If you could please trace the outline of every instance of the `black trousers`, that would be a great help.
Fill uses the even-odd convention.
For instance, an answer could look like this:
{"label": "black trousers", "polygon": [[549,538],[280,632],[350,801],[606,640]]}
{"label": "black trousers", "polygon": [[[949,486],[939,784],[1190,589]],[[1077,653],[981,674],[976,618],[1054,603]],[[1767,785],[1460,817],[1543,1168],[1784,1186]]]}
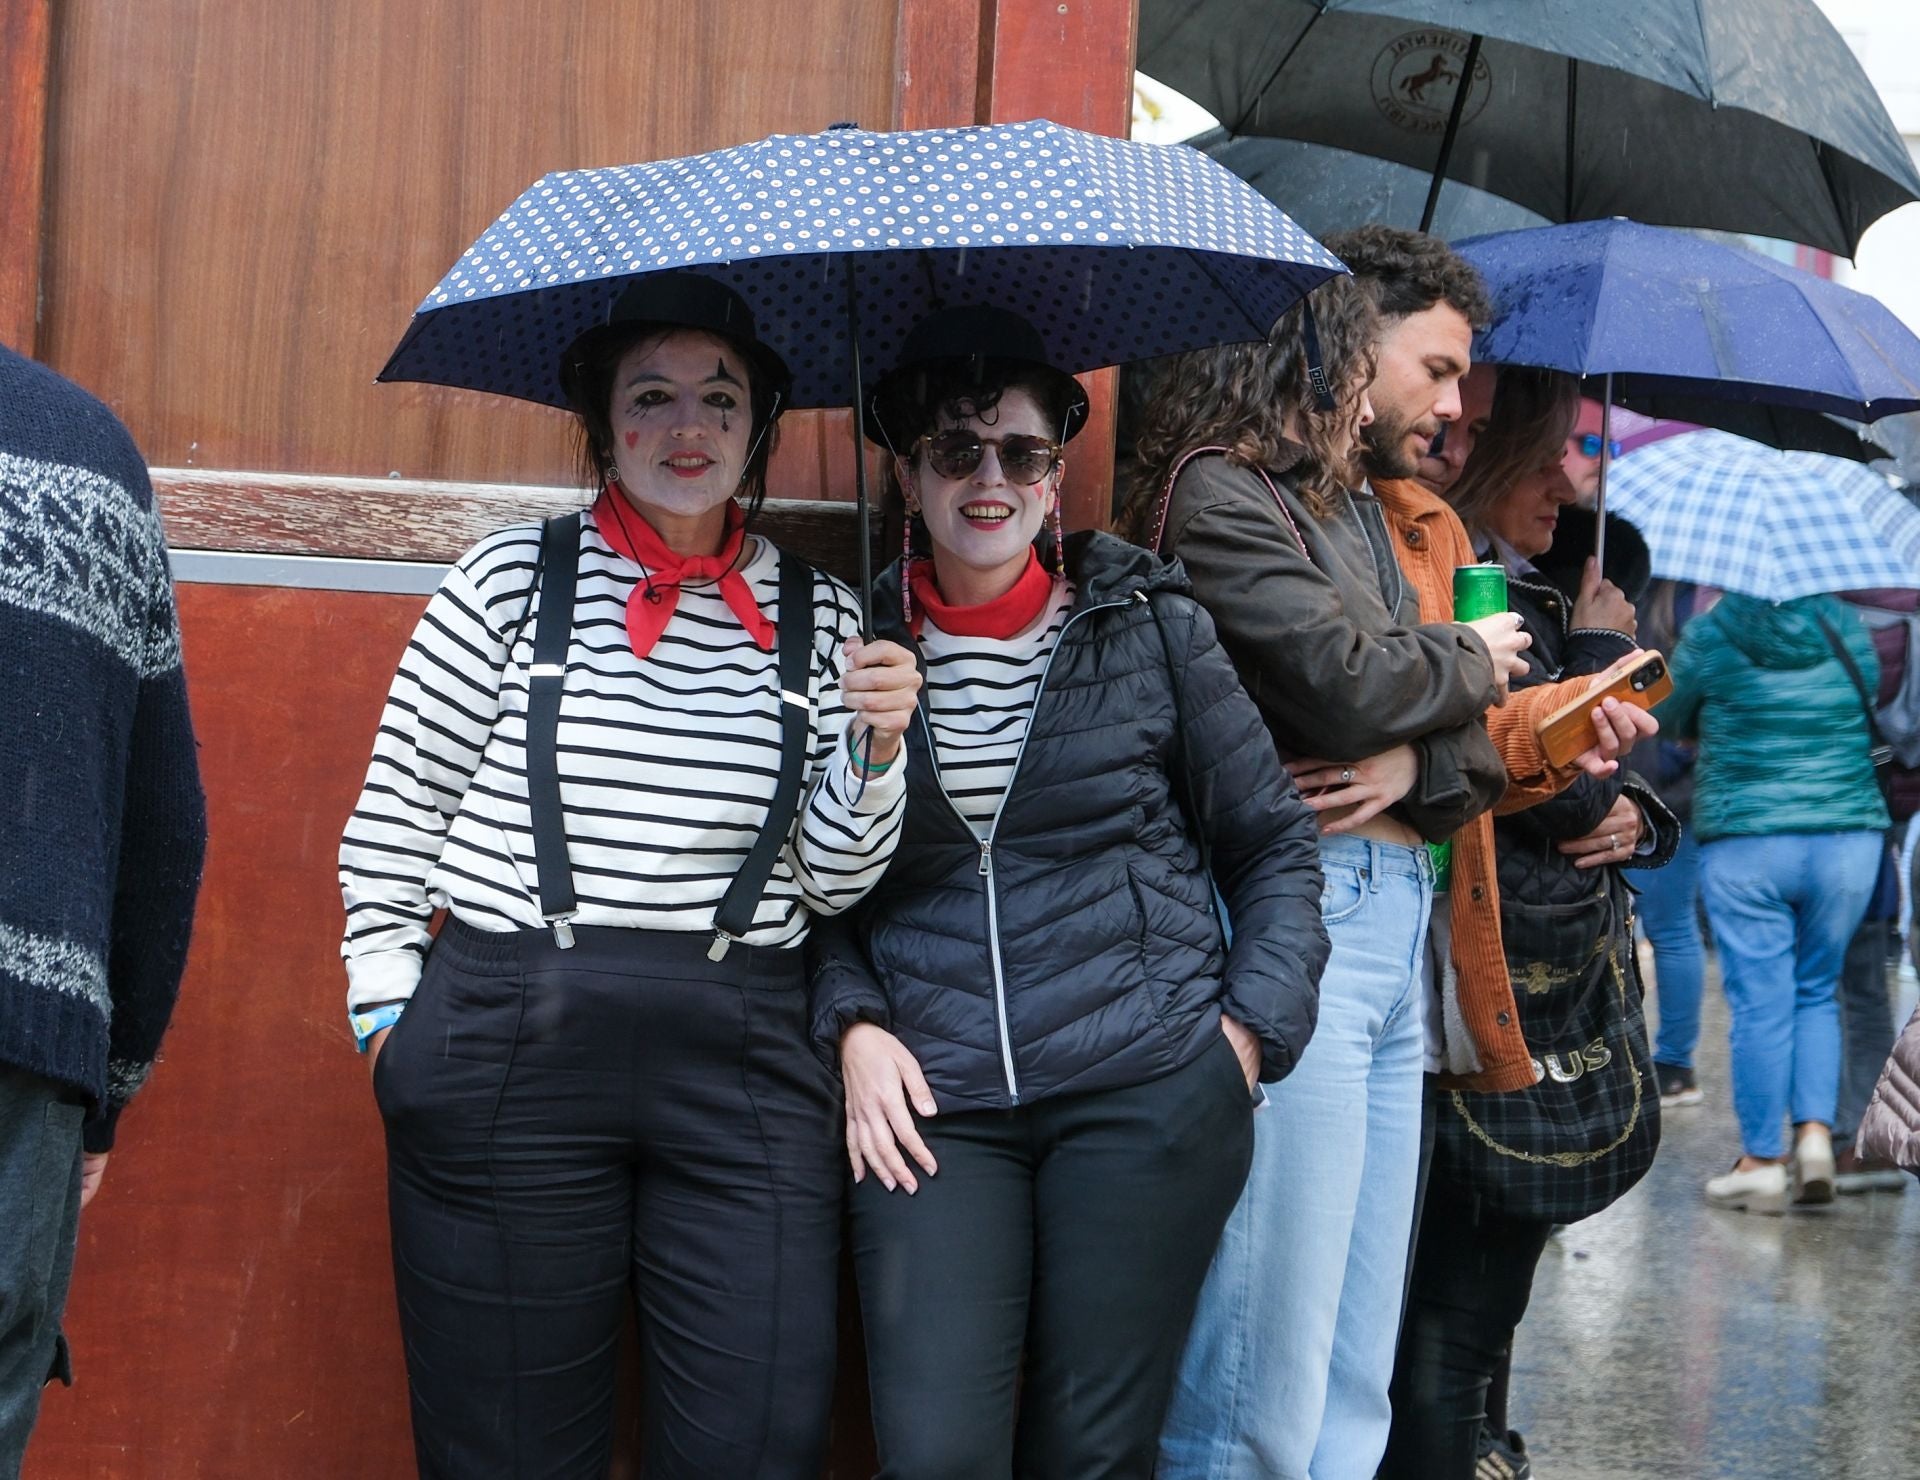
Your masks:
{"label": "black trousers", "polygon": [[576,948],[561,952],[545,930],[492,935],[449,922],[431,950],[419,990],[382,1050],[375,1088],[386,1121],[392,1246],[421,1475],[508,1480],[605,1476],[619,1339],[631,1289],[637,1301],[644,1364],[645,1460],[648,1480],[815,1480],[821,1467],[831,1395],[844,1146],[836,1086],[807,1045],[805,987],[799,952],[734,948],[720,964],[707,961],[705,936],[580,928]]}
{"label": "black trousers", "polygon": [[1483,1420],[1505,1432],[1504,1383],[1499,1394],[1501,1412],[1489,1414],[1489,1388],[1507,1360],[1515,1332],[1527,1308],[1535,1270],[1553,1226],[1550,1222],[1509,1218],[1489,1207],[1438,1163],[1433,1168],[1422,1213],[1409,1294],[1391,1388],[1392,1426],[1379,1480],[1473,1480]]}
{"label": "black trousers", "polygon": [[940,1169],[911,1198],[869,1177],[852,1192],[852,1229],[882,1480],[1097,1480],[1101,1477],[1150,1477],[1183,1343],[1210,1260],[1250,1168],[1252,1104],[1239,1065],[1224,1037],[1191,1064],[1163,1078],[1127,1088],[1046,1099],[1012,1110],[949,1114],[917,1121]]}

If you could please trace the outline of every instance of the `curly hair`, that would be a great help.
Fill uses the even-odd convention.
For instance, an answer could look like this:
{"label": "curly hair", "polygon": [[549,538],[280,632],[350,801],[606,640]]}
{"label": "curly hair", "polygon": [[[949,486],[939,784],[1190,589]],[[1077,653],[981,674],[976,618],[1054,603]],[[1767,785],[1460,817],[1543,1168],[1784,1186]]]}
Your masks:
{"label": "curly hair", "polygon": [[1374,223],[1328,236],[1323,243],[1370,287],[1382,318],[1399,319],[1424,311],[1443,301],[1458,311],[1476,331],[1485,328],[1493,316],[1492,304],[1477,270],[1437,236]]}
{"label": "curly hair", "polygon": [[[654,348],[676,333],[695,333],[732,343],[727,337],[704,329],[687,329],[668,325],[637,323],[620,327],[628,332],[603,332],[585,356],[577,362],[571,394],[576,425],[576,459],[581,478],[589,488],[597,491],[605,482],[615,440],[611,424],[613,381],[621,361],[636,347]],[[748,519],[757,514],[766,496],[767,468],[778,442],[778,409],[774,391],[755,370],[753,358],[736,347],[749,381],[749,405],[754,439],[739,489]]]}
{"label": "curly hair", "polygon": [[1469,531],[1479,532],[1494,507],[1506,496],[1518,479],[1560,460],[1578,412],[1579,378],[1565,372],[1510,366],[1499,369],[1490,415],[1485,428],[1479,435],[1457,481],[1445,496]]}
{"label": "curly hair", "polygon": [[[1227,446],[1229,461],[1241,466],[1268,466],[1278,463],[1290,420],[1305,454],[1296,482],[1303,501],[1318,518],[1330,513],[1337,493],[1357,478],[1352,462],[1362,395],[1373,376],[1378,320],[1369,295],[1350,275],[1333,278],[1282,315],[1267,343],[1220,345],[1168,358],[1147,391],[1135,445],[1137,460],[1117,526],[1126,537],[1143,544],[1154,538],[1152,523],[1161,492],[1180,458],[1194,447]],[[1318,409],[1309,383],[1304,322],[1310,302],[1335,407],[1329,411]]]}
{"label": "curly hair", "polygon": [[956,423],[976,416],[991,425],[998,402],[1010,391],[1022,391],[1033,399],[1056,438],[1062,438],[1072,402],[1073,382],[1062,373],[1027,361],[975,356],[927,361],[895,371],[885,377],[871,398],[872,422],[884,431],[884,444],[897,456],[910,456],[918,439],[939,429],[943,422]]}

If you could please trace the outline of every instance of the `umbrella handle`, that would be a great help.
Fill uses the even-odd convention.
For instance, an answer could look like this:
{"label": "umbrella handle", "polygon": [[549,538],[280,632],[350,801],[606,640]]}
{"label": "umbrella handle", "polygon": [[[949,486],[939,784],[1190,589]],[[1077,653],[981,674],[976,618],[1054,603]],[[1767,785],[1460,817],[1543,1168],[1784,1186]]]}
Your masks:
{"label": "umbrella handle", "polygon": [[1595,507],[1595,554],[1600,574],[1605,577],[1606,527],[1605,523],[1607,480],[1610,463],[1611,428],[1610,424],[1613,389],[1613,372],[1607,372],[1604,381],[1599,476]]}

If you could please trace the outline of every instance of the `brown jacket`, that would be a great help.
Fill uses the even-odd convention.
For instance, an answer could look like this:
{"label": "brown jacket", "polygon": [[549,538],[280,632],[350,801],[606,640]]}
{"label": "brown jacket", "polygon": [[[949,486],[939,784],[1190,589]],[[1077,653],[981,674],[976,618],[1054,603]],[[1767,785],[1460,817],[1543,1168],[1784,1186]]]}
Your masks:
{"label": "brown jacket", "polygon": [[[1461,1015],[1478,1051],[1481,1072],[1453,1081],[1453,1087],[1500,1092],[1529,1087],[1536,1081],[1532,1061],[1517,1023],[1501,931],[1491,813],[1474,818],[1455,836],[1451,901],[1452,941]],[[1396,557],[1419,596],[1422,615],[1429,623],[1452,620],[1452,571],[1476,560],[1468,535],[1453,509],[1415,481],[1375,483],[1374,490],[1393,530]],[[1503,814],[1523,810],[1555,795],[1581,774],[1576,767],[1554,768],[1546,759],[1537,736],[1538,721],[1590,685],[1590,676],[1555,684],[1542,684],[1514,693],[1506,704],[1487,710],[1488,731],[1508,770],[1508,786],[1496,809]]]}

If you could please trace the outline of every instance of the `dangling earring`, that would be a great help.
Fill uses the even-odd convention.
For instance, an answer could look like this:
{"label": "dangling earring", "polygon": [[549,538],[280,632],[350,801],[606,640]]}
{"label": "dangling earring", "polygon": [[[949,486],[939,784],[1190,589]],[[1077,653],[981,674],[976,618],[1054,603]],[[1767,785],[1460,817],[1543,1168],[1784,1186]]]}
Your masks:
{"label": "dangling earring", "polygon": [[1064,540],[1060,509],[1061,500],[1057,492],[1049,516],[1049,521],[1055,548],[1055,575],[1063,580],[1066,574],[1064,560]]}
{"label": "dangling earring", "polygon": [[917,512],[910,503],[904,505],[902,528],[901,583],[903,622],[910,629],[913,624],[909,569],[912,559],[912,522]]}

